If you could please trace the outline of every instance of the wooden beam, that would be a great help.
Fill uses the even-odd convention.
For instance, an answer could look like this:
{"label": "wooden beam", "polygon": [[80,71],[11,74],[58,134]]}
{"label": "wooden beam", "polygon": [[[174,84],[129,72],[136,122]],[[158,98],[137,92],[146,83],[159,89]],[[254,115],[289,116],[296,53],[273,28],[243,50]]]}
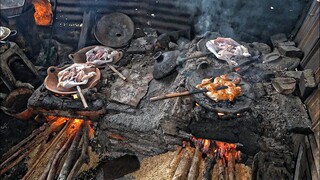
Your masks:
{"label": "wooden beam", "polygon": [[91,23],[93,20],[94,11],[92,10],[87,10],[89,11],[84,11],[83,15],[83,19],[82,24],[80,36],[78,43],[78,49],[81,49],[86,46],[87,39],[90,29],[91,31],[90,27],[92,27],[91,24]]}

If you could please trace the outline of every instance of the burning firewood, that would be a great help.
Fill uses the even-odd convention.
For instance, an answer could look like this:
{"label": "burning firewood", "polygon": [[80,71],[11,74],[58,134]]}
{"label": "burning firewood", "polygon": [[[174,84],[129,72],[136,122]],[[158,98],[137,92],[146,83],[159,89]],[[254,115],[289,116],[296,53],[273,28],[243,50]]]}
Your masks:
{"label": "burning firewood", "polygon": [[207,180],[211,179],[211,174],[213,166],[215,162],[215,160],[212,156],[208,156],[205,160],[205,167],[203,173],[203,180]]}
{"label": "burning firewood", "polygon": [[192,159],[192,157],[194,153],[194,148],[192,148],[189,146],[188,145],[185,149],[184,153],[180,162],[178,166],[172,179],[174,180],[178,180],[187,179],[188,173],[189,170],[191,165]]}
{"label": "burning firewood", "polygon": [[86,121],[84,125],[83,131],[82,142],[82,146],[81,154],[79,158],[76,162],[69,174],[67,178],[67,180],[69,180],[74,179],[81,167],[84,163],[87,163],[88,159],[88,143],[89,139],[88,135],[89,127],[89,123]]}
{"label": "burning firewood", "polygon": [[66,179],[68,175],[71,170],[72,166],[76,160],[78,154],[77,151],[78,146],[80,141],[83,134],[83,129],[82,131],[83,126],[83,124],[79,129],[79,130],[76,135],[73,141],[69,150],[66,158],[58,177],[58,179]]}
{"label": "burning firewood", "polygon": [[71,121],[68,121],[61,131],[59,133],[46,149],[45,149],[33,165],[28,171],[27,174],[21,179],[28,179],[35,171],[35,169],[41,160],[52,147],[58,143],[58,142],[62,137],[62,136],[66,130],[69,125],[70,125]]}
{"label": "burning firewood", "polygon": [[200,148],[201,147],[197,146],[193,157],[192,162],[188,175],[188,180],[190,180],[197,179],[197,178],[199,174],[199,163],[201,158],[202,152],[201,153]]}
{"label": "burning firewood", "polygon": [[[3,156],[1,159],[1,163],[0,168],[1,169],[0,174],[1,175],[16,165],[27,156],[28,156],[33,149],[35,147],[47,139],[47,138],[51,133],[59,131],[60,129],[64,124],[64,123],[59,122],[55,122],[51,124],[49,128],[47,128],[47,123],[37,130],[36,130],[28,137],[15,146],[5,154]],[[10,162],[16,158],[17,158],[14,162]],[[20,154],[23,153],[22,155]]]}
{"label": "burning firewood", "polygon": [[174,173],[176,170],[179,163],[184,152],[184,150],[182,146],[178,146],[176,151],[175,152],[173,156],[174,157],[171,161],[169,165],[170,170],[169,175],[170,173],[170,177],[173,177]]}

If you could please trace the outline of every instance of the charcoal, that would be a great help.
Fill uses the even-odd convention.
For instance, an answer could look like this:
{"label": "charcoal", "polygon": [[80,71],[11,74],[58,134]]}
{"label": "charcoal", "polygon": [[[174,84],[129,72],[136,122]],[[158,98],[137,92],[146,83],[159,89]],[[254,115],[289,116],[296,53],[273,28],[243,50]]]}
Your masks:
{"label": "charcoal", "polygon": [[271,47],[268,45],[264,43],[255,42],[251,43],[253,44],[254,48],[261,52],[263,54],[267,54],[271,52]]}

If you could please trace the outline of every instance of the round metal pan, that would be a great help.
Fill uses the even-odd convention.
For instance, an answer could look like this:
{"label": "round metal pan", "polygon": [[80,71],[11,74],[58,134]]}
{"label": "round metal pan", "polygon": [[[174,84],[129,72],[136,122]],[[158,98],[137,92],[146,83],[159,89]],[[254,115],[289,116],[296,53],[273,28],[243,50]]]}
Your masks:
{"label": "round metal pan", "polygon": [[224,69],[217,69],[212,67],[205,63],[206,64],[200,64],[196,70],[187,78],[186,83],[187,87],[189,91],[194,91],[199,90],[195,86],[201,83],[202,80],[206,78],[214,78],[224,74],[227,74],[228,79],[233,79],[236,77],[242,78],[240,83],[244,96],[237,96],[233,102],[226,100],[216,102],[210,98],[204,93],[193,94],[194,99],[198,104],[207,109],[216,112],[227,113],[227,114],[243,112],[249,109],[251,104],[254,98],[254,93],[252,88],[250,84],[238,74],[234,72],[227,72],[230,70]]}
{"label": "round metal pan", "polygon": [[98,41],[100,43],[106,46],[116,48],[122,47],[128,44],[128,43],[133,36],[134,30],[134,24],[130,18],[126,15],[122,13],[113,13],[105,15],[96,23],[94,30],[94,35]]}

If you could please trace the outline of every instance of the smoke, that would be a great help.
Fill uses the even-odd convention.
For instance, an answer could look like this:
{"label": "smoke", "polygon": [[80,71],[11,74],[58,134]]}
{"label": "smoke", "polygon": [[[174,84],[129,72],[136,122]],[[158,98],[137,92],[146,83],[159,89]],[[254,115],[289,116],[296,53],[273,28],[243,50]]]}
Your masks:
{"label": "smoke", "polygon": [[249,1],[245,0],[200,0],[196,1],[186,0],[178,0],[177,6],[182,8],[187,7],[187,11],[191,14],[193,21],[193,28],[196,34],[202,34],[207,31],[212,31],[219,32],[222,36],[229,37],[238,40],[250,42],[255,41],[259,41],[266,42],[270,36],[279,33],[284,33],[289,35],[295,26],[302,13],[304,7],[308,4],[308,0],[253,0]]}

